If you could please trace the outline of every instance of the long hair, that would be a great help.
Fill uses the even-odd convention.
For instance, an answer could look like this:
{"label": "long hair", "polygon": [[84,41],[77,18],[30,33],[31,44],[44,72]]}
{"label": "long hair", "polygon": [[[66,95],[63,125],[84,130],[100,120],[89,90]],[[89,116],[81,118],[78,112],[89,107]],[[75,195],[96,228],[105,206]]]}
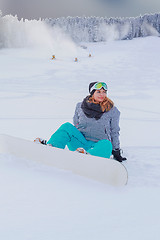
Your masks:
{"label": "long hair", "polygon": [[99,104],[101,106],[102,112],[106,111],[107,112],[112,109],[114,105],[113,101],[106,96],[102,102],[96,102],[93,96],[94,95],[90,96],[88,101],[91,103]]}

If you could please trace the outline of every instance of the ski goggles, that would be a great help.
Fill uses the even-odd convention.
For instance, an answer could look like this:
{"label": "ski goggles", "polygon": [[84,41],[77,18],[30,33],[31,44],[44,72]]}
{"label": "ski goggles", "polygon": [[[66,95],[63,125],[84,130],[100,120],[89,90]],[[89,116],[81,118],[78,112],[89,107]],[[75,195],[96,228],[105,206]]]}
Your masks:
{"label": "ski goggles", "polygon": [[92,87],[91,86],[90,93],[94,90],[100,90],[101,88],[105,88],[103,89],[107,91],[107,84],[103,82],[99,82],[95,83]]}

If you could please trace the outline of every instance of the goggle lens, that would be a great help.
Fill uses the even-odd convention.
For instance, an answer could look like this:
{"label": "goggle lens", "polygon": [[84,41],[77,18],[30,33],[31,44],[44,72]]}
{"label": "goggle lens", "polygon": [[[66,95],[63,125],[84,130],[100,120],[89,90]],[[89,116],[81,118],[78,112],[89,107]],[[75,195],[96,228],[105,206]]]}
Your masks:
{"label": "goggle lens", "polygon": [[104,88],[104,90],[107,90],[107,84],[103,82],[99,82],[94,85],[94,89],[99,90],[102,88]]}

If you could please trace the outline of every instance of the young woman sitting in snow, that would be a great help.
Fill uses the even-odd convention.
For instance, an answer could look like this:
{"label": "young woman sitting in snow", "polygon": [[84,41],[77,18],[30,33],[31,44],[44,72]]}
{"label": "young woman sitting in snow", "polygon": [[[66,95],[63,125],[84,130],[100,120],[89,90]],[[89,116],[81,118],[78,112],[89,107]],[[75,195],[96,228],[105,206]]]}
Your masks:
{"label": "young woman sitting in snow", "polygon": [[[82,103],[78,103],[76,107],[75,113],[73,118],[73,122],[74,126],[68,122],[61,125],[59,129],[53,134],[47,143],[54,147],[60,148],[64,149],[67,144],[69,150],[74,151],[79,148],[83,148],[86,152],[92,155],[97,156],[108,158],[113,154],[113,158],[121,162],[127,159],[122,157],[120,152],[119,131],[120,131],[119,124],[119,119],[120,113],[111,100],[107,96],[107,87],[106,83],[102,82],[93,82],[89,84],[89,91],[90,95],[85,98]],[[47,142],[40,139],[40,142],[44,144]]]}

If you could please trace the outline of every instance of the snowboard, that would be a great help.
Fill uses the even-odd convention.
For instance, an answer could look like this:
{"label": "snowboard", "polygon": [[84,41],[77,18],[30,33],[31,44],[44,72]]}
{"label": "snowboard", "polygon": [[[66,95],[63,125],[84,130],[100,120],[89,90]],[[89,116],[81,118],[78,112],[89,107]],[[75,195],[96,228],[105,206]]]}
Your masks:
{"label": "snowboard", "polygon": [[40,144],[27,140],[7,135],[1,134],[0,137],[0,153],[13,155],[19,158],[24,159],[28,159],[34,161],[51,166],[55,168],[62,169],[87,178],[107,184],[114,186],[122,186],[127,184],[128,178],[128,174],[126,169],[123,164],[115,160],[79,153],[70,151],[67,149],[60,149],[56,148],[46,145]]}

